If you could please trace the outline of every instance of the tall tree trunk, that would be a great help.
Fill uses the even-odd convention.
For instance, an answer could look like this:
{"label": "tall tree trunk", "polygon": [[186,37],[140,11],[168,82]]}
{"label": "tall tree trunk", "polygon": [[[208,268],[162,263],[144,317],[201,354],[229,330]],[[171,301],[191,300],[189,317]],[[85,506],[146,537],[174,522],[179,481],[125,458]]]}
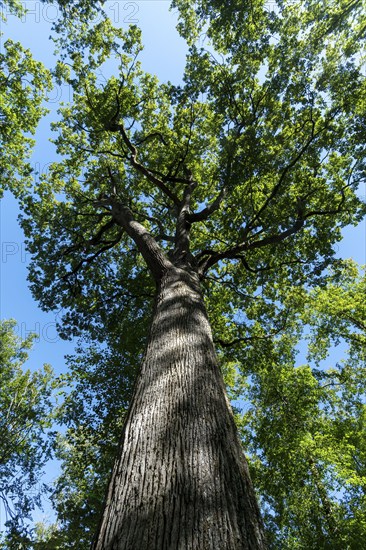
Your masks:
{"label": "tall tree trunk", "polygon": [[198,278],[194,272],[172,267],[160,279],[148,345],[122,436],[120,453],[115,463],[100,528],[93,546],[94,550],[256,550],[265,548],[259,511],[249,476],[248,469],[216,359],[210,327],[199,287]]}

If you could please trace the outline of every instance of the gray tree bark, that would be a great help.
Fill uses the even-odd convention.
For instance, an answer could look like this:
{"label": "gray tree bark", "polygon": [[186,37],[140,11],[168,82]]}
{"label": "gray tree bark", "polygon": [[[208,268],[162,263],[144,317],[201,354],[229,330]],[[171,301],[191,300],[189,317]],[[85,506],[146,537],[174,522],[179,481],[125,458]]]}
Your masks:
{"label": "gray tree bark", "polygon": [[259,510],[230,406],[216,358],[211,331],[197,277],[193,270],[178,268],[171,265],[159,280],[153,320],[144,360],[136,384],[135,391],[123,431],[119,453],[114,466],[102,519],[92,549],[98,550],[263,550],[265,546]]}

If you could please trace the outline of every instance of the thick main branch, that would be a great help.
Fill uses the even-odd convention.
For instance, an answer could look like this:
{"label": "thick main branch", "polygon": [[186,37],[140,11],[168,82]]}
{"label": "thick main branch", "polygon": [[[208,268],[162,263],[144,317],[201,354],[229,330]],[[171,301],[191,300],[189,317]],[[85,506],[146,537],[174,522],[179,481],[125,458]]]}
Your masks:
{"label": "thick main branch", "polygon": [[194,190],[197,186],[197,182],[194,181],[191,174],[189,176],[189,181],[185,188],[183,198],[180,204],[176,223],[175,246],[173,256],[176,261],[185,263],[185,262],[189,261],[190,249],[190,242],[189,237],[191,224],[189,220],[192,197]]}
{"label": "thick main branch", "polygon": [[247,242],[241,243],[236,246],[228,248],[223,251],[206,250],[201,253],[201,257],[199,263],[200,268],[199,269],[201,276],[211,267],[223,259],[240,259],[243,253],[254,249],[263,247],[272,244],[276,244],[281,242],[290,236],[298,232],[303,227],[304,223],[304,219],[299,219],[287,230],[277,234],[271,235],[260,240],[255,241],[251,243]]}
{"label": "thick main branch", "polygon": [[124,228],[128,235],[132,238],[143,257],[149,269],[157,282],[158,282],[166,271],[173,266],[162,250],[155,239],[147,230],[144,226],[134,219],[133,215],[130,209],[118,202],[112,202],[112,217],[117,224]]}

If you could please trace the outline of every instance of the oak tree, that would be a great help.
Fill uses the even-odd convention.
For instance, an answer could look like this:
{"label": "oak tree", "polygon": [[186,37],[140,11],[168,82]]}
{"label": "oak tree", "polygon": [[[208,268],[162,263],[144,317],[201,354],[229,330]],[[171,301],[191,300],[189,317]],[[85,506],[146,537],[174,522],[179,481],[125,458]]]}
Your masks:
{"label": "oak tree", "polygon": [[[127,342],[138,332],[151,310],[151,324],[120,442],[94,549],[197,548],[263,549],[265,545],[262,523],[234,419],[226,395],[216,349],[224,365],[230,349],[251,339],[276,334],[282,328],[288,305],[283,289],[319,283],[334,258],[334,245],[340,240],[342,227],[359,222],[366,209],[356,192],[365,172],[365,81],[362,73],[363,21],[352,27],[326,25],[326,12],[320,18],[313,4],[278,3],[276,12],[270,12],[260,0],[250,2],[175,2],[182,16],[180,30],[190,47],[182,83],[158,82],[157,78],[143,71],[138,57],[142,48],[139,28],[115,29],[106,16],[93,23],[84,19],[63,22],[58,30],[67,36],[56,70],[57,78],[73,87],[73,101],[60,108],[61,121],[55,122],[57,151],[62,157],[38,183],[33,196],[23,195],[23,225],[33,257],[30,273],[31,288],[43,308],[64,310],[60,331],[65,337],[90,332],[98,339],[108,332]],[[202,31],[211,42],[206,49],[199,43]],[[124,362],[118,376],[124,377]]]}

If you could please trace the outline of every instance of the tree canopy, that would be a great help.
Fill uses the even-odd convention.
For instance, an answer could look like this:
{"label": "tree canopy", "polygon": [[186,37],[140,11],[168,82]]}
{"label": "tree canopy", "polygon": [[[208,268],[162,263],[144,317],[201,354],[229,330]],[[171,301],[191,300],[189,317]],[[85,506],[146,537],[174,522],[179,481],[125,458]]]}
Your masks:
{"label": "tree canopy", "polygon": [[[86,30],[84,22],[73,28],[74,38],[67,43],[70,59],[58,63],[56,74],[74,87],[73,103],[61,107],[62,121],[55,123],[59,134],[55,144],[65,160],[55,164],[36,190],[38,198],[29,199],[25,210],[31,214],[24,222],[26,233],[32,236],[31,249],[48,251],[38,257],[31,275],[35,294],[45,307],[68,306],[70,285],[78,295],[72,307],[83,309],[83,296],[87,297],[89,312],[94,294],[103,295],[102,284],[122,289],[117,280],[127,284],[131,270],[126,253],[130,248],[128,236],[111,218],[112,204],[127,204],[137,221],[142,222],[164,249],[174,248],[175,223],[188,181],[192,183],[187,221],[190,225],[190,253],[202,276],[227,271],[228,282],[257,286],[267,273],[277,278],[286,273],[295,280],[306,277],[308,281],[329,262],[342,227],[360,220],[365,209],[355,192],[364,173],[364,79],[357,59],[339,57],[331,35],[327,55],[299,30],[305,16],[285,6],[282,17],[272,15],[262,9],[254,27],[247,23],[248,15],[242,4],[235,37],[223,31],[225,19],[216,18],[210,27],[215,54],[193,45],[188,56],[183,86],[157,82],[155,77],[144,73],[137,58],[142,47],[138,28],[115,29],[107,18]],[[98,81],[97,70],[103,71],[108,58],[114,59],[113,75],[105,81]],[[143,268],[136,267],[131,278],[136,279]],[[221,44],[223,37],[231,42]]]}

